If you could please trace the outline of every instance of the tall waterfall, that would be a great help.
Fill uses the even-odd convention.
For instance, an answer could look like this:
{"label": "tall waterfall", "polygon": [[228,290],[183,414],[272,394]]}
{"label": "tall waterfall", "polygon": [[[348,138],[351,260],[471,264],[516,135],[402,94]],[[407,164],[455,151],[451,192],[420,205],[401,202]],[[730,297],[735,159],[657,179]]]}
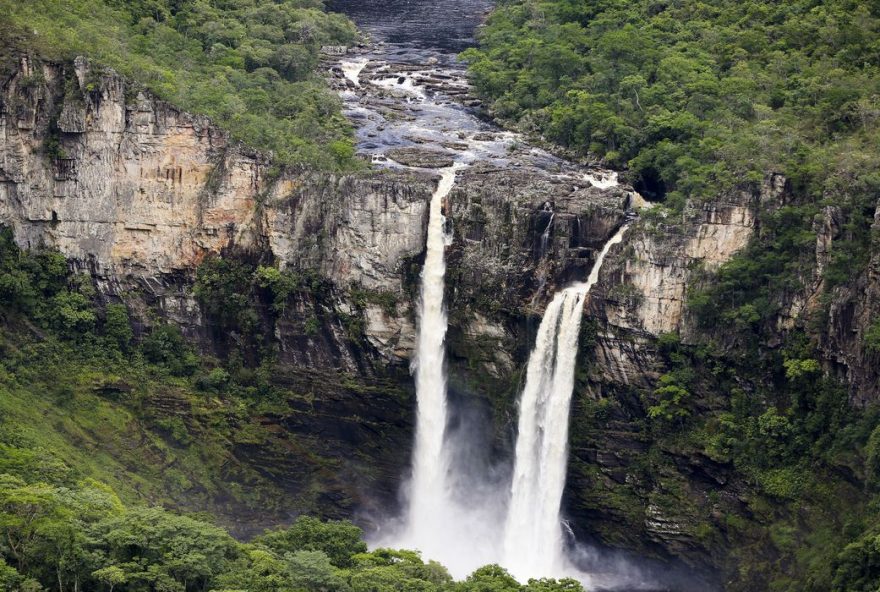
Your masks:
{"label": "tall waterfall", "polygon": [[622,240],[627,226],[623,226],[605,245],[594,264],[587,281],[572,285],[558,292],[548,306],[539,327],[534,348],[529,359],[525,386],[521,395],[516,449],[510,501],[503,539],[503,563],[521,582],[533,577],[547,577],[562,573],[565,569],[560,509],[566,474],[569,412],[573,389],[579,332],[585,298],[597,280],[604,260],[611,247]]}
{"label": "tall waterfall", "polygon": [[445,271],[444,249],[446,245],[442,204],[454,185],[456,168],[448,168],[441,171],[441,179],[431,199],[425,264],[422,271],[417,344],[414,363],[418,410],[408,514],[406,525],[406,542],[431,557],[435,557],[441,533],[447,530],[452,512],[448,478],[450,460],[448,451],[444,445],[444,434],[448,418],[444,350],[447,321],[444,303]]}

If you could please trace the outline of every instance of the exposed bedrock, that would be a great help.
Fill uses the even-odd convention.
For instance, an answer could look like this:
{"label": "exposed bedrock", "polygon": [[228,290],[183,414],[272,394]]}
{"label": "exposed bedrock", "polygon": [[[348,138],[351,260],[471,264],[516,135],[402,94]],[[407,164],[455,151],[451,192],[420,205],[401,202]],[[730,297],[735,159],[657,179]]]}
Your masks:
{"label": "exposed bedrock", "polygon": [[[125,301],[142,332],[159,320],[177,323],[204,351],[224,356],[217,327],[191,292],[197,268],[207,259],[223,253],[279,266],[320,282],[320,289],[298,291],[272,322],[268,339],[280,354],[276,383],[291,392],[287,412],[259,418],[279,433],[277,440],[233,445],[233,456],[279,486],[285,495],[283,507],[267,518],[248,508],[219,505],[242,532],[308,510],[334,517],[389,509],[407,467],[414,401],[409,366],[415,338],[415,298],[424,250],[429,201],[438,177],[430,172],[369,171],[343,175],[295,170],[278,171],[269,157],[235,143],[207,119],[187,114],[78,59],[74,64],[44,64],[22,59],[0,86],[0,223],[12,228],[20,245],[57,247],[79,271],[90,274],[103,299]],[[645,476],[642,457],[649,445],[639,422],[645,418],[641,394],[653,390],[660,371],[655,338],[676,331],[688,343],[698,336],[686,308],[688,286],[700,269],[716,269],[746,244],[758,229],[757,210],[787,200],[786,179],[770,174],[763,183],[688,209],[675,220],[644,212],[610,254],[588,302],[572,419],[571,458],[565,508],[576,534],[614,546],[710,566],[720,561],[725,525],[712,521],[718,498],[729,507],[742,506],[743,493],[730,468],[693,453],[668,449],[670,474]],[[452,240],[447,252],[448,357],[453,398],[476,405],[493,426],[492,448],[508,453],[516,414],[514,403],[541,313],[554,291],[570,281],[584,279],[600,248],[624,221],[633,196],[626,186],[598,189],[582,177],[525,166],[500,169],[478,163],[460,171],[444,207]],[[876,253],[868,274],[835,292],[821,346],[829,368],[852,382],[855,402],[877,400],[877,354],[863,349],[861,336],[880,310],[880,262]],[[816,264],[825,263],[840,225],[839,214],[828,208],[817,221]],[[816,303],[818,279],[807,294],[793,295],[781,331]],[[719,402],[701,394],[701,404],[710,410]],[[718,537],[699,530],[708,520]],[[613,400],[605,416],[595,410]]]}

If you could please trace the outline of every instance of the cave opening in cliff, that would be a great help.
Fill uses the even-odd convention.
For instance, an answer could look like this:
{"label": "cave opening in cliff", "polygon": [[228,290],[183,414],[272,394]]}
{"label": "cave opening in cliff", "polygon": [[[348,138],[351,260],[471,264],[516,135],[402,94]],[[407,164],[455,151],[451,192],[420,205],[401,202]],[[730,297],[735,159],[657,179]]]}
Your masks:
{"label": "cave opening in cliff", "polygon": [[665,202],[667,191],[666,185],[658,171],[652,166],[639,170],[639,174],[633,185],[634,189],[645,199],[650,202]]}

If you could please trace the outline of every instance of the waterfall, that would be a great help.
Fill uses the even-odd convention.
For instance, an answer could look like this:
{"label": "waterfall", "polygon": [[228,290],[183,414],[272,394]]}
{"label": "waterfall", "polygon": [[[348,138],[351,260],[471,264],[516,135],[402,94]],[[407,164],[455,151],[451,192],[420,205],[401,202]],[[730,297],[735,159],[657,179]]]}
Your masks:
{"label": "waterfall", "polygon": [[552,229],[555,213],[551,211],[551,215],[548,222],[546,227],[542,233],[540,240],[540,252],[539,254],[542,259],[546,255],[549,245],[549,241],[550,233]]}
{"label": "waterfall", "polygon": [[412,476],[408,484],[408,506],[402,524],[371,544],[376,546],[415,549],[421,552],[423,558],[440,561],[455,578],[463,579],[477,568],[500,560],[499,524],[503,523],[504,504],[499,502],[498,489],[472,479],[461,466],[454,466],[453,458],[470,444],[460,432],[453,441],[446,432],[449,416],[445,367],[445,340],[447,320],[444,304],[445,274],[444,248],[450,243],[441,206],[454,185],[456,170],[467,165],[458,163],[441,171],[441,179],[431,199],[426,254],[421,279],[421,290],[418,309],[418,332],[413,366],[417,396],[416,434],[412,460]]}
{"label": "waterfall", "polygon": [[596,282],[605,257],[612,246],[621,242],[626,229],[625,224],[605,245],[596,260],[586,282],[577,283],[558,292],[547,307],[538,330],[535,345],[527,365],[526,383],[520,398],[518,431],[508,513],[503,536],[503,563],[521,582],[531,578],[556,576],[565,571],[560,509],[566,474],[569,412],[572,395],[581,319],[586,296]]}
{"label": "waterfall", "polygon": [[444,251],[446,244],[442,203],[454,185],[455,168],[448,168],[441,171],[441,179],[431,199],[426,254],[421,280],[416,355],[413,363],[417,396],[417,423],[412,465],[412,477],[405,538],[407,542],[429,556],[436,556],[440,534],[448,530],[452,504],[448,483],[449,455],[443,441],[448,417],[444,351],[447,320],[444,304],[445,274]]}
{"label": "waterfall", "polygon": [[361,71],[365,68],[369,60],[363,58],[350,61],[342,61],[340,64],[344,77],[353,83],[355,87],[361,87],[359,79]]}

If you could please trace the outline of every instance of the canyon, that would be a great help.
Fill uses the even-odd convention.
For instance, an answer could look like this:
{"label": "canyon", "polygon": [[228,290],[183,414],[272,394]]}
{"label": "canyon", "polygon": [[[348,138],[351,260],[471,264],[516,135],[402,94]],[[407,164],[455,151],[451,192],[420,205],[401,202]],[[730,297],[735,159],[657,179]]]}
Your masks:
{"label": "canyon", "polygon": [[[451,452],[471,473],[487,473],[495,485],[511,478],[517,418],[516,402],[541,318],[557,291],[588,277],[605,245],[628,223],[621,242],[611,245],[593,288],[581,294],[584,313],[572,399],[570,453],[561,510],[571,533],[565,544],[582,541],[688,567],[712,581],[728,566],[721,509],[748,515],[748,486],[728,465],[687,450],[664,450],[671,471],[657,478],[644,478],[638,464],[650,445],[639,425],[645,414],[639,395],[654,390],[663,371],[657,339],[674,332],[693,344],[704,330],[696,326],[686,307],[689,287],[737,253],[761,230],[758,210],[783,206],[791,195],[788,181],[775,173],[707,203],[691,204],[676,220],[654,213],[626,182],[610,183],[611,172],[563,160],[473,115],[478,106],[448,51],[427,50],[403,36],[394,46],[369,45],[328,64],[330,77],[357,129],[358,151],[375,166],[347,175],[275,166],[270,155],[234,142],[209,120],[179,110],[87,60],[51,64],[23,56],[0,88],[0,219],[23,248],[56,248],[95,285],[101,301],[125,303],[140,334],[159,323],[175,323],[200,350],[222,358],[229,351],[229,336],[221,337],[222,321],[203,310],[191,289],[200,265],[218,256],[270,263],[311,277],[323,288],[299,291],[278,318],[261,320],[266,339],[278,349],[278,368],[273,380],[291,391],[287,414],[262,416],[260,422],[303,439],[294,447],[282,440],[229,445],[235,462],[252,467],[285,497],[274,513],[220,499],[211,502],[233,529],[245,534],[307,510],[331,517],[352,517],[375,530],[398,513],[414,436],[415,388],[409,368],[416,346],[419,276],[424,267],[432,199],[443,176],[423,168],[466,161],[441,201],[450,240],[445,249],[446,357],[450,439],[478,432],[469,452]],[[878,399],[877,367],[858,337],[880,307],[880,261],[875,253],[870,274],[835,295],[822,347],[828,369],[851,384],[851,400],[863,403]],[[839,229],[840,213],[829,207],[817,224],[816,259],[820,270]],[[788,295],[787,316],[778,320],[781,332],[817,302],[821,279],[818,273],[809,293]],[[413,129],[423,120],[446,122],[447,129]],[[611,563],[588,557],[581,564],[601,570]],[[594,422],[599,404],[609,409],[600,424]],[[51,155],[44,148],[51,139],[60,147]],[[706,407],[720,404],[707,394]],[[706,525],[720,536],[705,537]]]}

